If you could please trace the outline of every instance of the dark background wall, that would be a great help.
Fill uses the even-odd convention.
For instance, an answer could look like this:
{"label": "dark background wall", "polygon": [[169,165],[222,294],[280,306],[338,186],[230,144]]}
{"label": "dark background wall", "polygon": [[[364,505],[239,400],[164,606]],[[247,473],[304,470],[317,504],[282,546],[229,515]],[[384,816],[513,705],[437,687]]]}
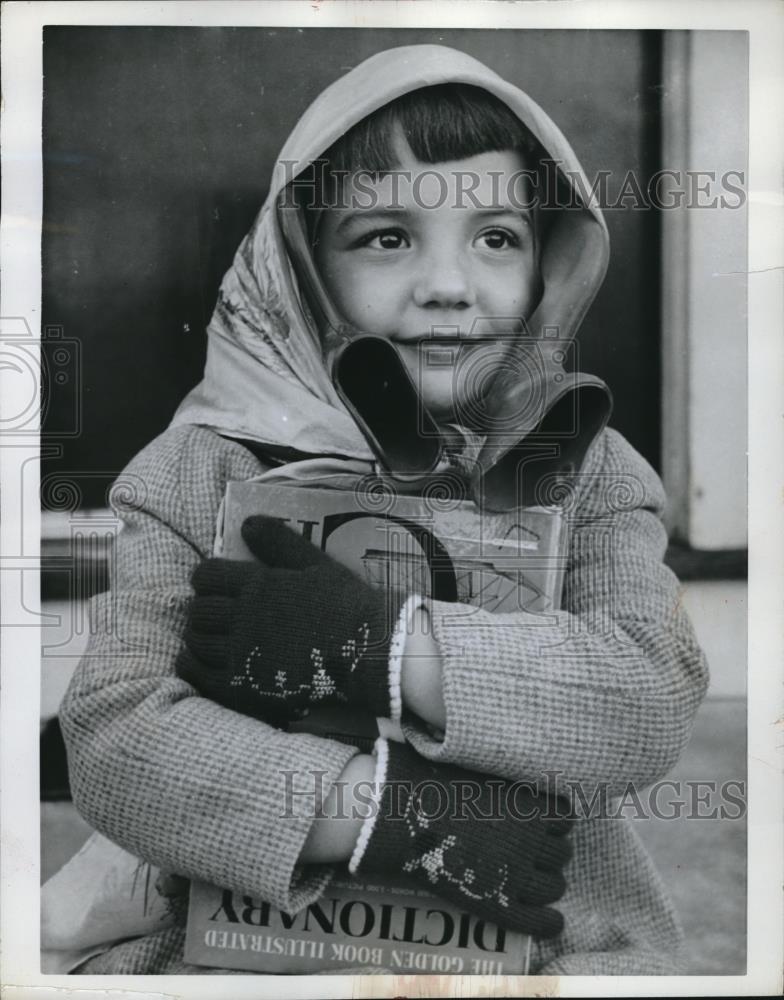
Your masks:
{"label": "dark background wall", "polygon": [[[264,198],[272,164],[296,118],[328,83],[372,53],[396,45],[437,41],[467,51],[531,94],[551,115],[569,139],[590,178],[602,169],[611,171],[610,191],[617,191],[626,172],[635,171],[642,184],[659,166],[660,33],[625,31],[551,31],[86,27],[57,26],[44,29],[44,156],[43,323],[51,372],[43,419],[48,441],[60,446],[58,456],[42,461],[44,506],[66,479],[78,486],[77,504],[102,507],[111,481],[136,451],[164,429],[185,392],[199,380],[205,357],[205,332],[221,277]],[[584,324],[580,339],[580,367],[606,378],[616,397],[614,425],[659,467],[659,236],[655,211],[608,210],[612,255],[608,278]]]}

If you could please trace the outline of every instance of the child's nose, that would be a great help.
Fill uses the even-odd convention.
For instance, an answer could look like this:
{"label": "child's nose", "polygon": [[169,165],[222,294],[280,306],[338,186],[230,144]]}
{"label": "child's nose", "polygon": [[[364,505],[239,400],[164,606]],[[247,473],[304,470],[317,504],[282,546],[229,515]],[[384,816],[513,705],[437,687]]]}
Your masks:
{"label": "child's nose", "polygon": [[465,263],[451,254],[432,255],[420,262],[414,288],[414,300],[418,307],[432,309],[467,309],[474,303],[474,293],[470,274]]}

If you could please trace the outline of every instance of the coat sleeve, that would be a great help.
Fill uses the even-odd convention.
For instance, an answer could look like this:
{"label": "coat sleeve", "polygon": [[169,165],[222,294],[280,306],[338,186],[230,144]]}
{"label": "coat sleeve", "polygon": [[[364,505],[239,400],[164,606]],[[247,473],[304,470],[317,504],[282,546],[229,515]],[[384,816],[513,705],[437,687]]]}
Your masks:
{"label": "coat sleeve", "polygon": [[91,600],[91,638],[61,706],[61,722],[67,746],[73,796],[77,808],[93,826],[125,849],[162,869],[261,897],[290,912],[318,897],[332,873],[328,867],[296,865],[316,811],[355,749],[310,735],[288,734],[200,697],[190,685],[176,676],[174,666],[186,620],[191,573],[198,561],[211,554],[216,514],[227,478],[246,478],[261,471],[244,448],[201,428],[184,427],[166,432],[132,460],[114,494],[135,493],[114,507],[122,525],[114,550],[112,590]]}
{"label": "coat sleeve", "polygon": [[631,785],[644,786],[667,774],[687,744],[694,714],[707,686],[707,666],[682,605],[677,578],[662,562],[668,538],[661,520],[665,499],[659,479],[647,463],[615,431],[606,431],[592,448],[567,512],[569,542],[563,608],[548,617],[525,613],[493,614],[465,605],[430,602],[433,631],[441,650],[446,724],[444,734],[434,734],[411,716],[404,722],[405,735],[421,754],[511,779],[542,782],[546,772],[592,796],[600,789],[610,796],[621,794]]}

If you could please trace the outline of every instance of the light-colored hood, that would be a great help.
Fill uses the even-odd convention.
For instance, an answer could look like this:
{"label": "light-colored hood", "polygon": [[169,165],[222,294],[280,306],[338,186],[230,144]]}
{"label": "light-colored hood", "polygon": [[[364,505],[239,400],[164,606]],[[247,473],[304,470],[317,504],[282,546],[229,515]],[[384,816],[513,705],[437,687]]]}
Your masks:
{"label": "light-colored hood", "polygon": [[[531,132],[550,157],[559,164],[562,177],[583,178],[582,193],[591,189],[568,142],[544,111],[522,91],[467,54],[441,45],[414,45],[387,50],[368,59],[327,88],[304,113],[286,143],[275,166],[267,199],[223,280],[208,331],[207,361],[203,380],[184,399],[171,422],[205,425],[225,436],[293,449],[306,455],[326,455],[368,460],[374,457],[365,437],[337,394],[326,367],[316,326],[300,293],[275,206],[282,189],[358,121],[399,96],[419,88],[453,82],[479,86],[502,100]],[[527,320],[530,333],[536,338],[557,327],[561,341],[574,335],[605,274],[609,251],[607,228],[596,203],[589,200],[581,210],[559,210],[540,253],[544,293],[534,315]]]}

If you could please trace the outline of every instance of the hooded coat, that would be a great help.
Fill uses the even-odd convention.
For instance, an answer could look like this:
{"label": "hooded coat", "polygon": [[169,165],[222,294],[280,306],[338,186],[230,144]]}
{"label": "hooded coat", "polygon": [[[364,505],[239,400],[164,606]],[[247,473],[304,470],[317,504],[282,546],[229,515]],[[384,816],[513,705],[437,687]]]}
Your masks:
{"label": "hooded coat", "polygon": [[[91,640],[61,707],[74,800],[91,825],[130,852],[162,869],[246,892],[291,912],[320,897],[333,873],[328,866],[297,864],[312,823],[312,810],[280,822],[281,774],[296,765],[303,773],[322,772],[324,797],[356,749],[314,736],[284,732],[211,703],[176,675],[174,666],[186,622],[192,570],[213,551],[216,521],[226,481],[269,476],[284,455],[292,461],[274,472],[305,481],[341,470],[358,476],[374,468],[375,455],[329,379],[318,331],[286,247],[275,202],[285,187],[354,123],[403,93],[434,84],[461,82],[485,88],[507,104],[569,177],[584,177],[574,154],[552,120],[525,94],[464,53],[439,46],[411,46],[379,53],[330,86],[304,114],[279,156],[268,197],[223,282],[211,324],[204,380],[185,398],[168,429],[134,458],[122,476],[114,507],[124,526],[117,539],[112,592],[93,598]],[[522,614],[499,616],[433,600],[429,607],[442,656],[446,730],[435,734],[412,718],[403,727],[407,738],[421,755],[513,780],[538,780],[548,768],[581,789],[577,802],[643,788],[667,774],[688,740],[693,716],[707,684],[706,664],[678,598],[677,580],[662,562],[667,539],[661,520],[665,497],[654,471],[615,431],[605,429],[589,448],[569,501],[569,551],[563,611],[532,630]],[[628,820],[585,816],[574,829],[575,854],[566,872],[568,888],[558,905],[566,920],[561,936],[535,945],[531,971],[542,974],[671,974],[678,971],[680,928],[659,879]],[[606,226],[595,203],[584,197],[581,208],[556,219],[540,252],[544,292],[530,324],[534,336],[550,325],[573,337],[605,273],[609,251]],[[204,972],[184,965],[182,913],[168,927],[109,949],[82,967],[83,972],[126,973]]]}

